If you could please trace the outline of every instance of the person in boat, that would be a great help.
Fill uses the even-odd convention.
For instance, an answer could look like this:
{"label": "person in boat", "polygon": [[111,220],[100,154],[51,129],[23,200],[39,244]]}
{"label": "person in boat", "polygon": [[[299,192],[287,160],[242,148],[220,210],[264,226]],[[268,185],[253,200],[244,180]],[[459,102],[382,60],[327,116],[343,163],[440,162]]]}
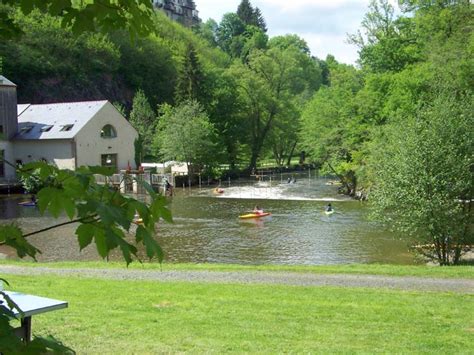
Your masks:
{"label": "person in boat", "polygon": [[325,210],[327,211],[325,212],[332,212],[333,210],[331,203],[327,203],[329,204],[327,205]]}
{"label": "person in boat", "polygon": [[168,196],[172,196],[173,194],[173,185],[171,185],[167,178],[164,179],[165,195]]}
{"label": "person in boat", "polygon": [[32,194],[31,197],[31,202],[35,204],[36,205],[37,204],[37,200],[35,194]]}
{"label": "person in boat", "polygon": [[263,209],[262,209],[257,205],[256,205],[253,210],[253,213],[256,214],[262,214],[264,213]]}
{"label": "person in boat", "polygon": [[292,180],[290,176],[289,178],[288,176],[287,183],[290,184]]}

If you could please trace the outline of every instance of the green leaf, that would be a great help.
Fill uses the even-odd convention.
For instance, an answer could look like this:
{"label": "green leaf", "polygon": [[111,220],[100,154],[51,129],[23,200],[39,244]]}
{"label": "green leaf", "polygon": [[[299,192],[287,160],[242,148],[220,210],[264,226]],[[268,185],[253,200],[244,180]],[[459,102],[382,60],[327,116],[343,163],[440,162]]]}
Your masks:
{"label": "green leaf", "polygon": [[49,8],[49,12],[54,16],[61,15],[64,10],[71,7],[71,0],[54,0],[56,1],[52,2]]}
{"label": "green leaf", "polygon": [[54,217],[58,217],[61,213],[64,210],[71,220],[75,213],[75,203],[71,198],[67,196],[64,190],[52,187],[45,187],[39,191],[38,196],[38,205],[41,213],[44,213],[47,209]]}
{"label": "green leaf", "polygon": [[[1,291],[0,290],[0,294],[3,298],[3,301],[1,302],[5,302],[8,306],[7,311],[14,312],[12,311],[17,310],[22,317],[23,313],[23,312],[17,304],[5,293]],[[18,318],[17,317],[12,313],[14,318]]]}
{"label": "green leaf", "polygon": [[94,238],[99,255],[103,258],[107,257],[109,250],[107,246],[107,243],[105,234],[103,230],[99,228],[94,228]]}
{"label": "green leaf", "polygon": [[137,227],[137,232],[136,234],[138,239],[142,240],[144,245],[145,245],[146,249],[147,256],[151,259],[156,256],[158,258],[159,262],[162,262],[163,258],[163,253],[161,248],[156,241],[152,236],[149,230],[148,230],[142,226]]}
{"label": "green leaf", "polygon": [[116,206],[102,203],[97,206],[97,212],[101,218],[102,222],[106,225],[111,225],[115,223],[121,225],[124,229],[128,230],[130,226],[131,222],[127,217],[127,210]]}
{"label": "green leaf", "polygon": [[75,205],[74,201],[69,198],[64,198],[62,201],[62,206],[69,218],[70,219],[72,220],[75,214]]}
{"label": "green leaf", "polygon": [[0,225],[0,242],[12,247],[16,250],[18,257],[23,257],[27,255],[35,259],[36,253],[40,252],[37,248],[30,244],[24,237],[21,229],[17,226],[11,224],[9,225]]}
{"label": "green leaf", "polygon": [[150,207],[150,209],[152,213],[155,218],[157,221],[160,217],[164,219],[166,222],[171,223],[173,222],[171,213],[165,206],[167,201],[166,200],[163,196],[158,196],[152,203]]}
{"label": "green leaf", "polygon": [[95,227],[93,225],[87,224],[82,224],[77,228],[75,233],[78,237],[79,246],[81,251],[87,246],[91,243],[94,236],[95,231]]}
{"label": "green leaf", "polygon": [[131,253],[136,254],[137,250],[134,246],[128,243],[123,240],[119,240],[119,245],[122,251],[122,254],[127,264],[127,266],[132,262]]}
{"label": "green leaf", "polygon": [[164,207],[159,211],[161,212],[160,214],[163,219],[167,222],[169,223],[173,223],[172,215],[170,210],[168,208]]}
{"label": "green leaf", "polygon": [[89,16],[85,10],[80,11],[76,12],[75,19],[71,29],[73,33],[77,35],[83,32],[89,31],[93,32],[95,28],[94,24],[94,20],[90,15]]}

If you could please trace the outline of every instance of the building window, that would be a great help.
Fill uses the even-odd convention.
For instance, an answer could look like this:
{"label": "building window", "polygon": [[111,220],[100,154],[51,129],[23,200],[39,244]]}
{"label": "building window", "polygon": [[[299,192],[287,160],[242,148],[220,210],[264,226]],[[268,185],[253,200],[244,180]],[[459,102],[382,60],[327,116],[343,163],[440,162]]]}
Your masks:
{"label": "building window", "polygon": [[69,131],[73,128],[74,124],[66,124],[68,125],[63,125],[60,130],[61,131]]}
{"label": "building window", "polygon": [[117,168],[117,154],[102,154],[101,157],[101,165],[106,167],[110,167]]}
{"label": "building window", "polygon": [[46,126],[42,126],[40,129],[41,132],[49,132],[53,127],[53,125],[44,125]]}
{"label": "building window", "polygon": [[115,128],[111,125],[107,124],[101,129],[100,136],[103,138],[113,138],[117,137],[117,134]]}
{"label": "building window", "polygon": [[4,150],[0,150],[0,177],[4,177],[5,173],[4,162]]}
{"label": "building window", "polygon": [[19,133],[21,134],[25,134],[30,132],[33,128],[33,126],[31,125],[26,125],[28,126],[24,126],[20,128]]}

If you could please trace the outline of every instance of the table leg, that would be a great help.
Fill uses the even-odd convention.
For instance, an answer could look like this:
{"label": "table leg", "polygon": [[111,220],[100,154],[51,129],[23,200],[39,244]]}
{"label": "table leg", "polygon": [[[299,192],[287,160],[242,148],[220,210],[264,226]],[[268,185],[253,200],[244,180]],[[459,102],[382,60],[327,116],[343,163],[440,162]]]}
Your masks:
{"label": "table leg", "polygon": [[27,343],[31,341],[31,316],[29,316],[21,319],[21,328],[22,328],[24,332],[24,336],[23,340],[26,344]]}

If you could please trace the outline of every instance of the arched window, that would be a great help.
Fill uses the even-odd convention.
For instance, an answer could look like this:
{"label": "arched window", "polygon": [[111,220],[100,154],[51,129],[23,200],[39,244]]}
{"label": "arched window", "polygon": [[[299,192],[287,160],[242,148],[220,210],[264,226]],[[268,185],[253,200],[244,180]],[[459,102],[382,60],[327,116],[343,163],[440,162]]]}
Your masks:
{"label": "arched window", "polygon": [[100,134],[102,138],[113,138],[117,137],[117,134],[115,129],[112,125],[108,124],[101,129],[101,133]]}

